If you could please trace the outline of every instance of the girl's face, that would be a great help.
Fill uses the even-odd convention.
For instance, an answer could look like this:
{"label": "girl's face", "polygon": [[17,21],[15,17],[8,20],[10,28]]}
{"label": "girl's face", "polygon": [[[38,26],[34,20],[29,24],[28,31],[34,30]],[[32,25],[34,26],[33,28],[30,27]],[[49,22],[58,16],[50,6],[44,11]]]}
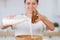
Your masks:
{"label": "girl's face", "polygon": [[36,9],[38,4],[36,0],[26,0],[25,5],[26,8],[28,12],[32,12],[35,8]]}

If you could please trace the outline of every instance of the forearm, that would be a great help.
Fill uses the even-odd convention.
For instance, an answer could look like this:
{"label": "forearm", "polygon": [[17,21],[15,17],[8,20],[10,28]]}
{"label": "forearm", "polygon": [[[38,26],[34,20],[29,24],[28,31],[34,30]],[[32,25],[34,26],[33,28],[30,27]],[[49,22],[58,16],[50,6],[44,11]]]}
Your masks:
{"label": "forearm", "polygon": [[46,19],[44,19],[42,20],[47,27],[48,29],[53,30],[54,30],[54,26],[53,23]]}
{"label": "forearm", "polygon": [[41,15],[40,14],[40,18],[44,23],[48,29],[53,30],[54,30],[54,26],[52,22],[51,22],[43,16]]}
{"label": "forearm", "polygon": [[1,30],[2,29],[5,29],[9,27],[12,27],[12,25],[5,25],[7,26],[2,26]]}

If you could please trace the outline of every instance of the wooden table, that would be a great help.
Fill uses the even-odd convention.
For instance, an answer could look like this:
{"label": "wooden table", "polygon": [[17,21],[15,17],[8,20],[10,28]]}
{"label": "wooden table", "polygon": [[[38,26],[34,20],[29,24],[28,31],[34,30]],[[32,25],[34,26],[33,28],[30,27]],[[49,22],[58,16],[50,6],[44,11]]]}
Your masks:
{"label": "wooden table", "polygon": [[[17,35],[16,40],[34,40],[35,39],[36,40],[42,40],[42,37],[38,36],[34,36],[34,39],[30,37],[32,36],[28,35],[24,35],[26,36],[18,36]],[[60,36],[60,32],[44,32],[44,36]],[[11,33],[13,32],[7,32],[9,33],[4,32],[0,32],[0,36],[13,36],[15,35]]]}
{"label": "wooden table", "polygon": [[44,32],[44,36],[60,36],[60,32]]}

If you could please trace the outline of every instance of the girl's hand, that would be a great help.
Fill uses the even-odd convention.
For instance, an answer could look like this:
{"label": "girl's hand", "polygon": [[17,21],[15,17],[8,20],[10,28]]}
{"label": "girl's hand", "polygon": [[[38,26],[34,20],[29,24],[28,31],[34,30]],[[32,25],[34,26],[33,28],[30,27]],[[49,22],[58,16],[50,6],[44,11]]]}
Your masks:
{"label": "girl's hand", "polygon": [[5,29],[9,27],[12,27],[12,25],[5,25],[7,26],[2,26],[1,30],[2,29]]}

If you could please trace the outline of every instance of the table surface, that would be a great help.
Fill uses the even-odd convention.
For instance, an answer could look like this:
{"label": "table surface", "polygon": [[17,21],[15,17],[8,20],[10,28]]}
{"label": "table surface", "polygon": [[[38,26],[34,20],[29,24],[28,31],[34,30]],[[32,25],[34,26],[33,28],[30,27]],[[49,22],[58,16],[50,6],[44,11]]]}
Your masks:
{"label": "table surface", "polygon": [[[60,32],[44,32],[44,36],[60,36]],[[3,35],[8,36],[14,36],[14,33],[12,32],[0,32],[0,36],[5,36]]]}

